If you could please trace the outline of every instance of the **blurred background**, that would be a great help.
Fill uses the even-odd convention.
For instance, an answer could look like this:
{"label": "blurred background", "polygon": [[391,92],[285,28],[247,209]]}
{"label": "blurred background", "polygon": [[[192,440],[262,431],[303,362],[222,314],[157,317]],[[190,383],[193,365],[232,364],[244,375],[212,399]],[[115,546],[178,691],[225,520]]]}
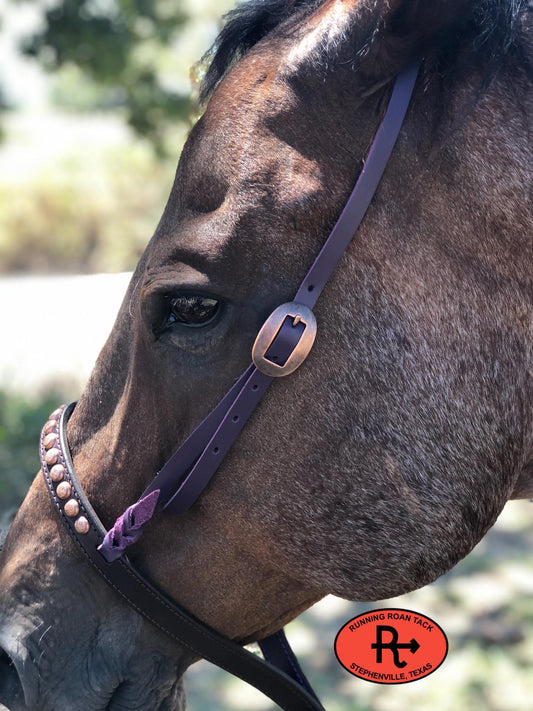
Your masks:
{"label": "blurred background", "polygon": [[[169,192],[181,146],[198,113],[196,91],[204,67],[197,63],[215,38],[221,15],[234,5],[231,0],[0,0],[0,529],[6,529],[38,468],[37,441],[45,416],[61,402],[77,398],[111,326],[133,268],[157,224]],[[405,709],[531,711],[533,695],[533,506],[527,502],[510,502],[492,531],[460,565],[433,585],[390,601],[350,603],[329,596],[290,625],[287,633],[328,711],[401,711]],[[449,635],[450,653],[444,665],[430,677],[402,686],[384,687],[354,678],[338,665],[332,650],[335,634],[345,621],[365,610],[391,605],[415,609],[435,619]],[[188,694],[191,711],[273,709],[267,700],[247,686],[202,662],[189,671]],[[52,355],[44,346],[50,326],[50,299],[63,294],[54,309],[55,319],[70,335]]]}

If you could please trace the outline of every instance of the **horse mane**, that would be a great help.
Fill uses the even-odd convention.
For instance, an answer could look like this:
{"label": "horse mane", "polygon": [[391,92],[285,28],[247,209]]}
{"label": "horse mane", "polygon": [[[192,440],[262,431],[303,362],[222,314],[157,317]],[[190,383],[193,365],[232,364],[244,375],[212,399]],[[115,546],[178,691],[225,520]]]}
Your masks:
{"label": "horse mane", "polygon": [[[223,19],[223,26],[213,45],[201,60],[208,66],[200,87],[200,98],[203,103],[207,100],[230,67],[262,39],[276,30],[279,26],[293,18],[299,23],[327,0],[247,0],[225,15]],[[433,45],[433,53],[444,53],[449,61],[458,59],[456,49],[458,41],[469,42],[471,52],[466,60],[469,64],[476,60],[484,62],[487,77],[491,77],[512,49],[517,49],[517,26],[522,13],[533,10],[532,0],[466,0],[457,10],[457,25],[461,30],[459,34],[450,32]],[[402,0],[395,12],[395,20],[413,11],[414,0]],[[522,49],[520,53],[531,77],[531,65],[527,60],[526,51]],[[373,32],[372,41],[377,41],[378,32]],[[363,49],[368,50],[368,43]]]}

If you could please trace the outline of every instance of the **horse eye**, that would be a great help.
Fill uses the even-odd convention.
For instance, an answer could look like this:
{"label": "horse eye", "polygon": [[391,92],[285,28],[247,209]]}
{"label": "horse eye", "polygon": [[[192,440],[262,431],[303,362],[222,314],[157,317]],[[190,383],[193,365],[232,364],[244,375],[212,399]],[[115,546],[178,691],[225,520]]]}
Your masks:
{"label": "horse eye", "polygon": [[169,299],[169,311],[166,324],[167,327],[175,323],[196,327],[203,326],[211,322],[215,317],[219,311],[220,303],[218,300],[200,295],[188,294],[184,294],[173,297]]}

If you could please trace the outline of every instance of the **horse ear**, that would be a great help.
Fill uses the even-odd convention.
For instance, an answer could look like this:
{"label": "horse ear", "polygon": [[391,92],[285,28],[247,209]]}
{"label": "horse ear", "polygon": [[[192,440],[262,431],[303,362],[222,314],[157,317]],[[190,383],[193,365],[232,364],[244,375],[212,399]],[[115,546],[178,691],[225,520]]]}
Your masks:
{"label": "horse ear", "polygon": [[430,52],[434,56],[443,48],[452,49],[476,18],[476,7],[481,2],[458,0],[380,0],[368,3],[364,0],[330,1],[321,5],[302,27],[306,33],[290,55],[289,60],[305,63],[308,59],[316,67],[332,68],[341,65],[356,69],[364,76],[378,81],[390,77],[413,60],[423,58]]}
{"label": "horse ear", "polygon": [[[430,49],[433,54],[440,49],[453,44],[458,35],[462,34],[468,22],[472,3],[455,0],[393,0],[389,2],[385,1],[377,3],[378,14],[369,18],[369,27],[366,31],[365,44],[359,49],[360,65],[363,72],[380,79],[391,73],[397,73],[398,69],[411,61],[424,57]],[[355,6],[365,4],[356,0]],[[367,30],[371,31],[370,37]]]}

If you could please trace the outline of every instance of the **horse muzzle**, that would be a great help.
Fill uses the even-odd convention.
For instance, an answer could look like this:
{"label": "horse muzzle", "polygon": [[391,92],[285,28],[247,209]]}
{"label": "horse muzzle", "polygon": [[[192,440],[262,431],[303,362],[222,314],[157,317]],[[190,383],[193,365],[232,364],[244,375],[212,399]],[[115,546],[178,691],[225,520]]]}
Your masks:
{"label": "horse muzzle", "polygon": [[[118,648],[123,637],[114,633],[101,635],[104,625],[91,637],[92,643],[86,647],[77,648],[71,643],[61,647],[60,640],[52,631],[60,625],[50,625],[48,621],[35,628],[28,636],[27,630],[19,629],[9,622],[0,627],[0,711],[53,711],[57,709],[73,711],[130,711],[134,709],[157,711],[163,708],[185,709],[182,675],[187,663],[167,654],[164,649],[149,643],[144,649],[141,640],[126,639],[124,649]],[[51,636],[52,644],[45,644]]]}

